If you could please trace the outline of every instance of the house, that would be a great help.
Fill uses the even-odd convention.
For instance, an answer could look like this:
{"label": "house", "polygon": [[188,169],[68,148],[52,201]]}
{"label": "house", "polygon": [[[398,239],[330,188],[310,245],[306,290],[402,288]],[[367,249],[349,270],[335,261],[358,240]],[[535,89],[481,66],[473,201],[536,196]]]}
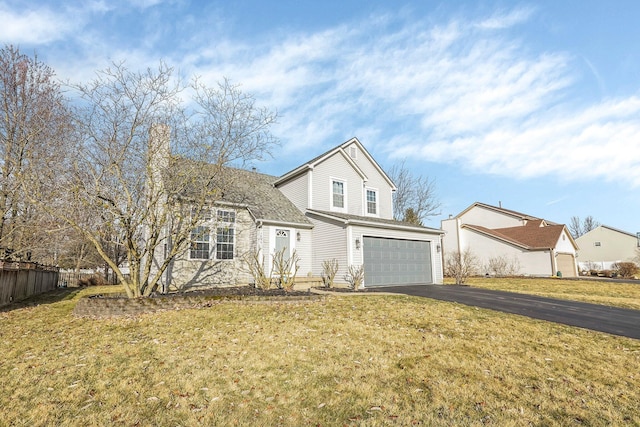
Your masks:
{"label": "house", "polygon": [[580,246],[579,255],[579,266],[582,271],[595,270],[607,270],[612,269],[612,265],[617,262],[627,262],[636,260],[640,254],[640,233],[635,234],[624,231],[605,225],[601,225],[577,238],[576,241]]}
{"label": "house", "polygon": [[537,276],[550,276],[561,275],[565,277],[577,277],[576,256],[578,246],[564,225],[514,211],[481,203],[474,203],[456,216],[442,221],[442,228],[446,233],[443,239],[443,250],[446,256],[453,253],[469,250],[478,258],[482,274],[504,274],[504,271],[496,271],[496,266],[500,265],[510,274]]}
{"label": "house", "polygon": [[231,177],[221,197],[212,208],[207,223],[193,232],[191,248],[172,263],[163,280],[164,289],[248,284],[253,282],[246,260],[247,255],[257,254],[266,274],[274,272],[273,255],[278,251],[284,251],[285,258],[291,257],[294,251],[298,258],[298,277],[321,277],[323,261],[336,259],[339,266],[336,283],[345,283],[349,266],[364,267],[364,287],[407,284],[442,284],[441,230],[394,221],[392,207],[392,195],[397,187],[355,137],[279,177],[245,170],[225,168],[225,176]]}

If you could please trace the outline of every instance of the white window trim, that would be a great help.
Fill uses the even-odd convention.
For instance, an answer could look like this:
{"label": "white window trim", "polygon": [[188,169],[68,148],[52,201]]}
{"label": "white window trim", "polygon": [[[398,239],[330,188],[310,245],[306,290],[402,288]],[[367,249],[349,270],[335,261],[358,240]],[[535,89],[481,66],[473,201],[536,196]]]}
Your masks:
{"label": "white window trim", "polygon": [[[364,198],[364,211],[366,216],[379,217],[380,215],[380,199],[379,195],[380,193],[378,189],[376,188],[369,187],[365,187]],[[369,213],[368,206],[367,192],[369,192],[370,191],[375,193],[375,195],[376,213]]]}
{"label": "white window trim", "polygon": [[[238,220],[238,210],[221,207],[213,207],[199,226],[208,228],[209,232],[209,238],[208,242],[209,246],[209,253],[208,258],[191,258],[191,248],[188,249],[188,260],[193,261],[204,262],[208,261],[225,262],[236,261],[237,235],[236,224]],[[230,259],[217,259],[217,232],[218,228],[226,228],[233,230],[233,257]],[[234,213],[234,222],[218,221],[218,211],[226,211]]]}
{"label": "white window trim", "polygon": [[[330,210],[333,211],[346,213],[348,204],[347,195],[348,192],[347,187],[347,182],[345,179],[330,177],[329,184],[329,188]],[[338,207],[334,206],[333,193],[333,182],[341,182],[343,185],[343,207]]]}
{"label": "white window trim", "polygon": [[205,241],[201,240],[191,240],[191,236],[193,232],[193,229],[189,232],[190,234],[190,245],[188,249],[189,259],[190,260],[203,262],[201,261],[207,261],[212,259],[213,255],[213,251],[215,247],[213,242],[211,228],[208,224],[204,224],[193,228],[203,227],[208,229],[208,239],[206,242],[209,246],[208,251],[208,257],[206,258],[192,257],[192,252],[191,243],[200,243]]}

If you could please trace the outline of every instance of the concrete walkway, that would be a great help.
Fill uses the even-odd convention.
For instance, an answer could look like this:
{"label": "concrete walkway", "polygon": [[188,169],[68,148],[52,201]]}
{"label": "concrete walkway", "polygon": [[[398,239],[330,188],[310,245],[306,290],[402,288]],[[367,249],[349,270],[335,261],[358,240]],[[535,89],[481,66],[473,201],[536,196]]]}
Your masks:
{"label": "concrete walkway", "polygon": [[640,310],[627,309],[573,301],[555,299],[516,293],[475,288],[466,286],[444,285],[416,285],[373,288],[368,289],[373,292],[397,293],[459,303],[467,305],[496,310],[530,317],[636,339],[640,339]]}

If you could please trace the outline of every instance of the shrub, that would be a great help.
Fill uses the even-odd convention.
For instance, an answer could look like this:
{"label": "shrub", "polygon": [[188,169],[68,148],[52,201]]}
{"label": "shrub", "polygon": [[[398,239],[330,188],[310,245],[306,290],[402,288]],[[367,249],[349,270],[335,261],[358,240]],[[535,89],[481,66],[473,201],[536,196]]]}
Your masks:
{"label": "shrub", "polygon": [[363,282],[364,278],[364,266],[360,264],[359,268],[352,265],[349,266],[347,274],[344,277],[348,284],[350,289],[354,290],[358,290],[361,286]]}
{"label": "shrub", "polygon": [[638,265],[633,262],[620,262],[613,264],[612,268],[618,275],[624,278],[632,278],[636,276],[640,271]]}
{"label": "shrub", "polygon": [[273,270],[277,279],[276,285],[281,289],[287,291],[291,291],[295,284],[295,280],[299,267],[298,262],[299,258],[295,250],[287,260],[284,255],[284,254],[287,249],[286,247],[281,250],[274,253],[272,258],[273,262]]}
{"label": "shrub", "polygon": [[259,251],[255,251],[245,255],[245,261],[254,280],[255,287],[261,289],[266,290],[270,288],[272,283],[271,277],[266,275]]}
{"label": "shrub", "polygon": [[106,284],[106,282],[104,278],[105,277],[100,274],[94,274],[88,277],[81,277],[78,281],[78,286],[82,287],[89,286],[101,286]]}
{"label": "shrub", "polygon": [[456,284],[463,284],[471,276],[477,273],[478,265],[478,259],[468,248],[463,252],[456,251],[450,254],[446,257],[445,266],[445,274],[450,277],[454,278]]}
{"label": "shrub", "polygon": [[322,263],[322,277],[323,285],[328,288],[332,288],[333,286],[335,277],[338,271],[339,265],[336,259],[330,260],[324,260]]}
{"label": "shrub", "polygon": [[518,274],[520,270],[520,265],[519,261],[517,257],[509,258],[505,256],[490,257],[487,264],[484,268],[487,271],[498,277],[514,276]]}

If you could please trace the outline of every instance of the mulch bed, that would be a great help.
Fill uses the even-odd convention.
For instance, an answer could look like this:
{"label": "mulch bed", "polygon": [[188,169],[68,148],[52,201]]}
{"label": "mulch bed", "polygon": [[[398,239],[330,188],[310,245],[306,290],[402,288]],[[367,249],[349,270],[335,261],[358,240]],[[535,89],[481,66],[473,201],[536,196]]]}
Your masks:
{"label": "mulch bed", "polygon": [[322,300],[322,296],[314,294],[308,291],[294,291],[288,292],[282,289],[263,290],[246,286],[205,289],[153,295],[149,298],[129,298],[121,294],[99,294],[80,299],[74,308],[73,314],[78,317],[105,318],[127,316],[134,316],[168,310],[177,310],[195,308],[208,308],[223,302],[243,304],[305,303]]}

